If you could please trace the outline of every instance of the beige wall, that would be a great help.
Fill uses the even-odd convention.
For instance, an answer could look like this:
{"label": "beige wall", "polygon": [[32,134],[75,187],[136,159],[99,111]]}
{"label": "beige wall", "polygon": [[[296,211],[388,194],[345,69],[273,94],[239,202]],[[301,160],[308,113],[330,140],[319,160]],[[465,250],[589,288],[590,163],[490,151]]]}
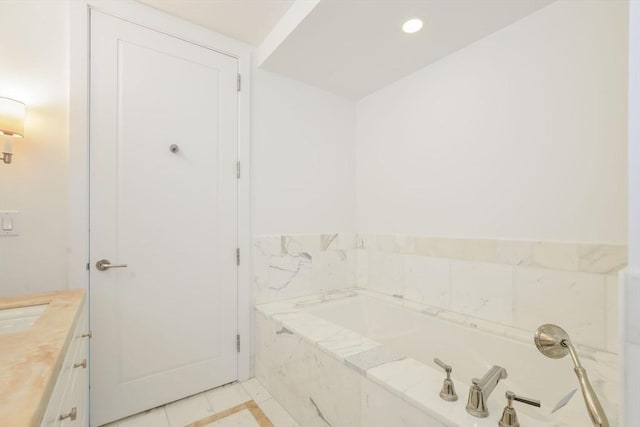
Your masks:
{"label": "beige wall", "polygon": [[46,1],[2,0],[0,4],[0,95],[15,98],[27,104],[27,117],[24,140],[14,142],[14,162],[9,165],[0,164],[0,210],[20,210],[21,228],[19,237],[0,237],[0,296],[66,288],[67,282],[68,114],[69,71],[68,62],[68,1],[50,0]]}

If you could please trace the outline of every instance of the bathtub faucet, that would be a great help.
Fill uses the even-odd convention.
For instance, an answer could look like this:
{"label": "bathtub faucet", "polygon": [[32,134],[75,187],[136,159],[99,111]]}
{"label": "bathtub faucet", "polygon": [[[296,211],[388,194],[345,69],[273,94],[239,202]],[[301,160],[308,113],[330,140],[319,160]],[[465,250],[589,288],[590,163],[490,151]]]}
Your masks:
{"label": "bathtub faucet", "polygon": [[468,401],[466,407],[468,413],[476,417],[483,418],[488,417],[489,413],[486,403],[490,395],[500,380],[507,378],[507,372],[505,368],[495,365],[484,375],[482,379],[473,378],[471,388],[470,386]]}

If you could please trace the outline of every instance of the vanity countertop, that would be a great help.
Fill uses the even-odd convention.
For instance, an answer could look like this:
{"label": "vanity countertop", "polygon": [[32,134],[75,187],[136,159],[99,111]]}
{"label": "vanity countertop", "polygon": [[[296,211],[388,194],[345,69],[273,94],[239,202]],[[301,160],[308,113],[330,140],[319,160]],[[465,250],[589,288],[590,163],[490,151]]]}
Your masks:
{"label": "vanity countertop", "polygon": [[85,297],[85,290],[74,290],[42,293],[23,296],[0,298],[0,310],[45,304],[49,304],[34,324],[24,331],[0,334],[0,422],[1,426],[24,427],[39,426],[60,369]]}

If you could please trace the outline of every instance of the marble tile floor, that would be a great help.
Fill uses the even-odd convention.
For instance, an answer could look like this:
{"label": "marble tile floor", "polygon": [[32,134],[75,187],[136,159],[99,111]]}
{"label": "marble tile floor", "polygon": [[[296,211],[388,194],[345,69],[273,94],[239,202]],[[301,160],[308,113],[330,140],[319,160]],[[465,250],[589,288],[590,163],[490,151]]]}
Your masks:
{"label": "marble tile floor", "polygon": [[[106,425],[102,427],[183,427],[192,425],[212,427],[276,427],[300,427],[282,407],[255,378],[242,383],[234,383],[204,392]],[[260,419],[259,413],[269,418],[266,422]],[[205,419],[214,421],[204,424],[197,422]],[[223,413],[221,417],[214,416]],[[244,404],[251,401],[256,403]]]}

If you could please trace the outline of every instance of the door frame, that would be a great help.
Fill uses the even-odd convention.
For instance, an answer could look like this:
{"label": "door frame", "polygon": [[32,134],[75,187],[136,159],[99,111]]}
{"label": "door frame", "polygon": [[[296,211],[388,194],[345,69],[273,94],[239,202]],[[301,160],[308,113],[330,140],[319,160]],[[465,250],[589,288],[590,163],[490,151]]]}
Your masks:
{"label": "door frame", "polygon": [[251,46],[190,23],[132,0],[76,0],[69,3],[70,43],[70,73],[69,138],[70,142],[69,163],[69,230],[68,283],[70,288],[85,288],[89,297],[89,310],[91,306],[89,290],[89,277],[88,264],[90,259],[89,246],[89,142],[90,10],[96,10],[227,55],[237,58],[242,85],[238,100],[238,158],[242,166],[241,177],[238,181],[238,246],[242,255],[237,277],[238,291],[237,326],[242,343],[238,356],[238,382],[250,378],[251,372],[250,364],[252,343],[251,318],[251,241],[252,231],[250,171],[250,118]]}

